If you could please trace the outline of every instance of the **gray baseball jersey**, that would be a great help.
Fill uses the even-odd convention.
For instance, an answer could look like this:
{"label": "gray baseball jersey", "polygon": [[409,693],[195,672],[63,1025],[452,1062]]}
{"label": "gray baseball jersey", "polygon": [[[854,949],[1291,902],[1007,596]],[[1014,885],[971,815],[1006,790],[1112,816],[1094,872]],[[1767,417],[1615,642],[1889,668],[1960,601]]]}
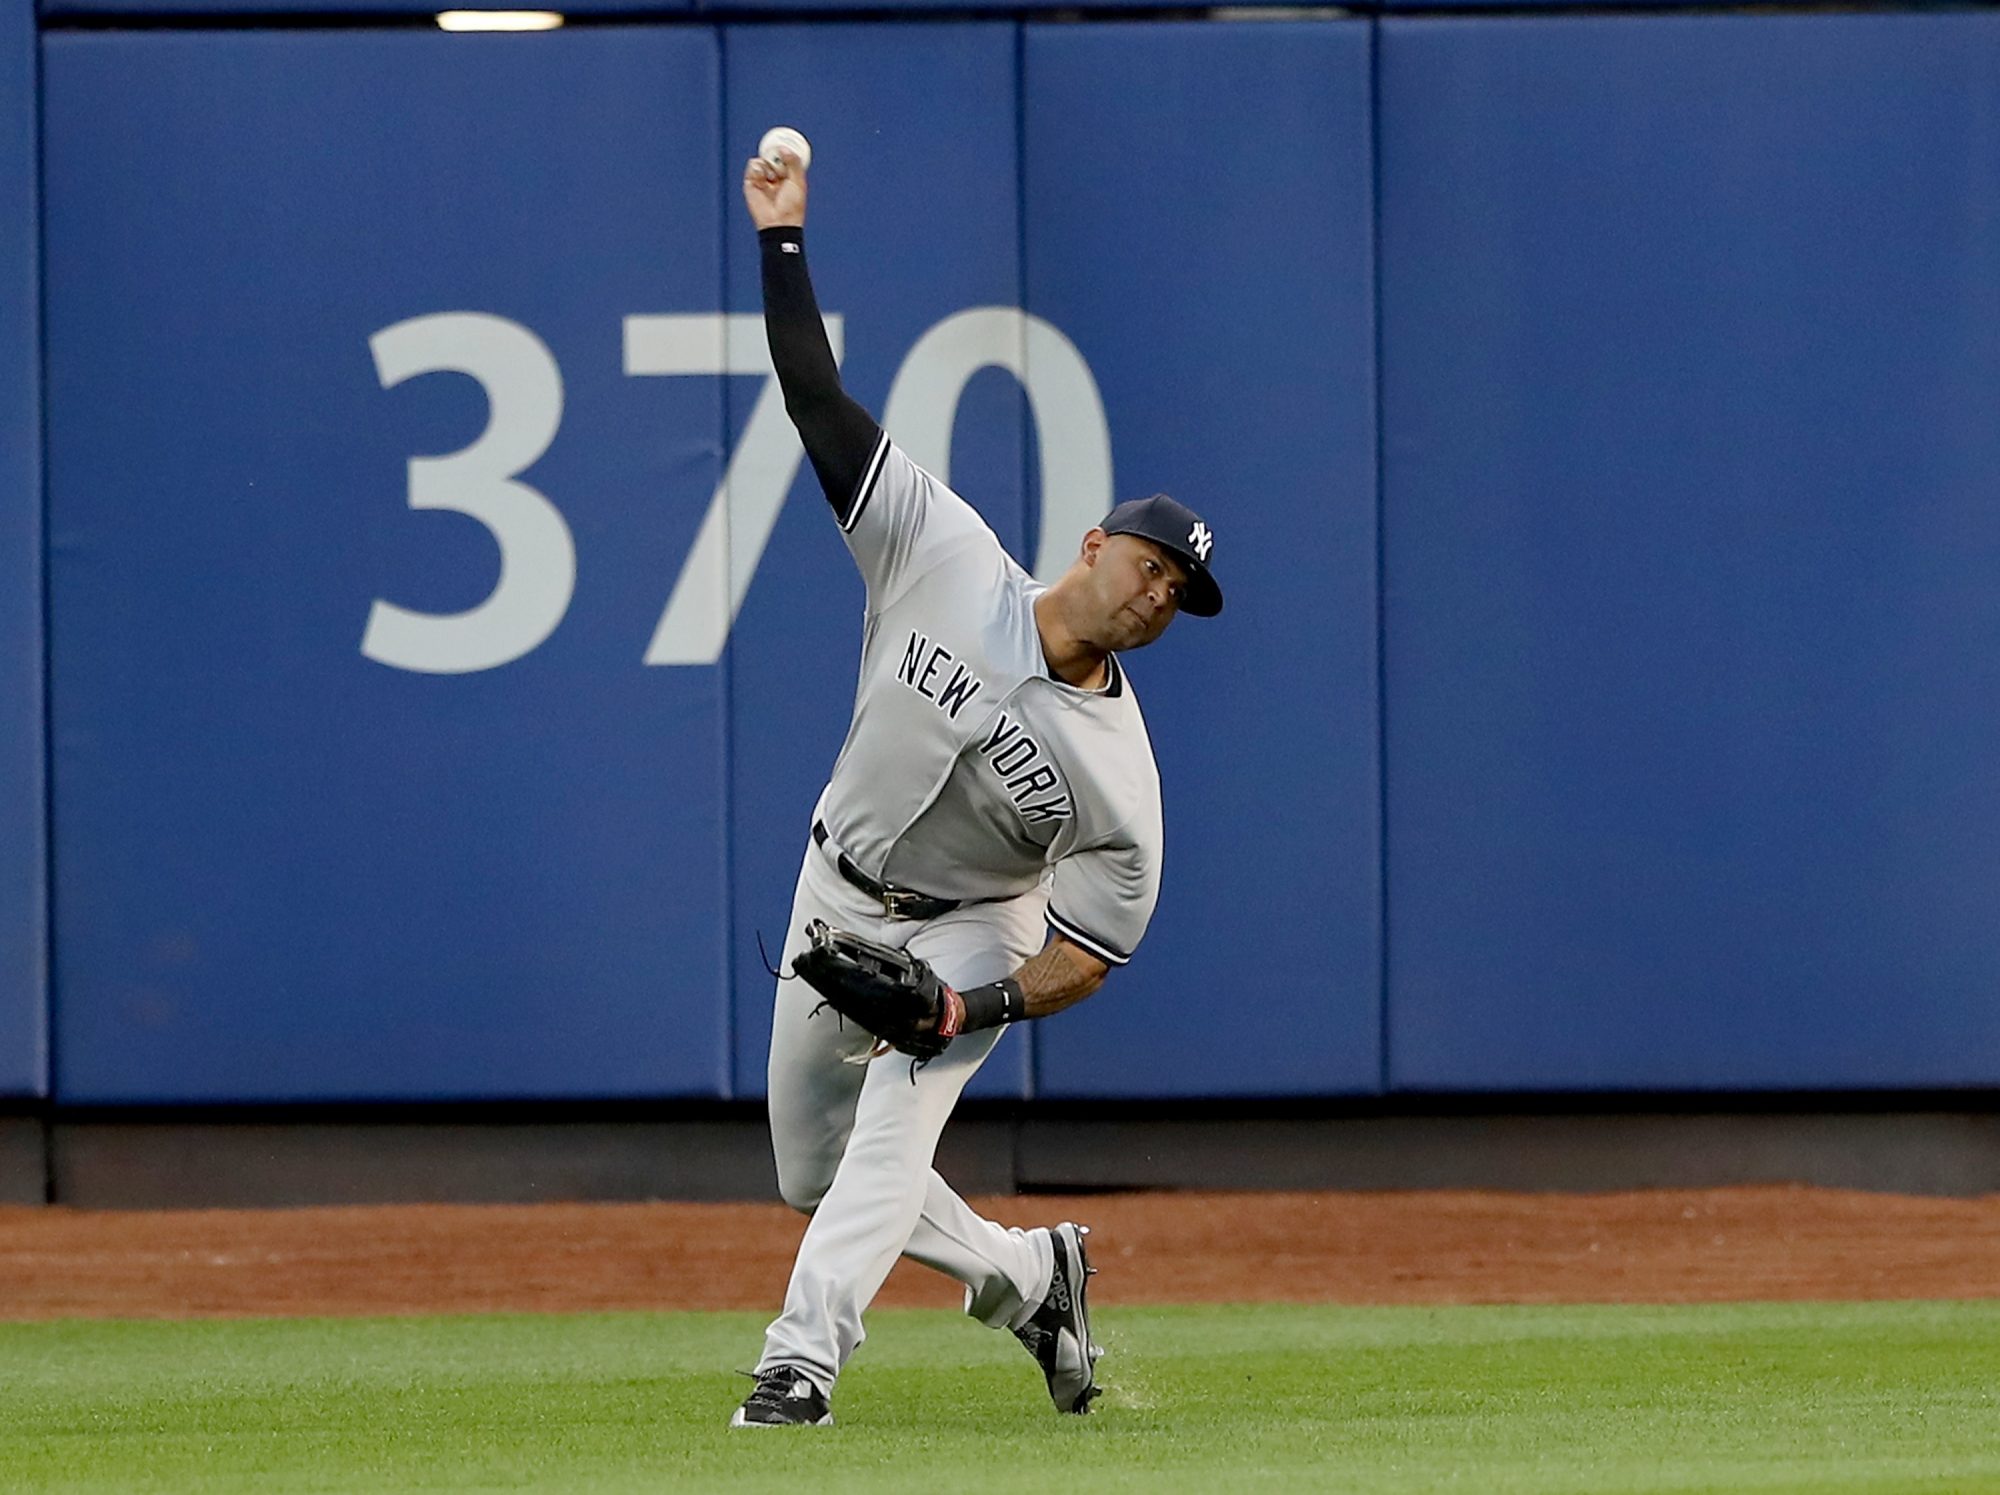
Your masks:
{"label": "gray baseball jersey", "polygon": [[942,899],[992,899],[1033,891],[1052,872],[1047,920],[1055,930],[1113,966],[1130,959],[1156,904],[1163,831],[1159,778],[1139,704],[1115,656],[1104,689],[1080,690],[1053,676],[1046,663],[1031,606],[1044,589],[1007,554],[989,527],[963,499],[914,463],[884,435],[879,439],[841,528],[868,587],[860,679],[851,727],[818,810],[833,840],[866,874]]}

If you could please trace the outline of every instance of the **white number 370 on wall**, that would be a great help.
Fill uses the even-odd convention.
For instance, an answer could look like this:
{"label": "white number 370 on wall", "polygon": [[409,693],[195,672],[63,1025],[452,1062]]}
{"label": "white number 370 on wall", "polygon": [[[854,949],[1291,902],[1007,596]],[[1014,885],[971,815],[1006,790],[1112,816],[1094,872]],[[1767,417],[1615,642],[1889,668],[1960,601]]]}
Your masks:
{"label": "white number 370 on wall", "polygon": [[[456,511],[485,524],[500,549],[499,577],[486,599],[462,613],[432,614],[374,600],[360,647],[365,657],[394,668],[432,674],[467,674],[506,665],[536,649],[562,621],[575,590],[576,558],[570,527],[549,497],[520,478],[554,442],[564,408],[561,370],[545,342],[518,322],[485,313],[452,311],[406,319],[372,335],[369,346],[384,390],[427,372],[458,372],[480,381],[490,406],[487,427],[474,443],[450,455],[408,461],[408,507]],[[1095,380],[1078,349],[1054,326],[1015,307],[979,307],[956,313],[926,331],[907,354],[893,382],[882,422],[913,460],[949,483],[952,429],[963,387],[981,368],[1004,367],[1020,381],[1038,426],[1043,514],[1035,575],[1051,581],[1073,556],[1076,539],[1111,508],[1113,490],[1108,426]],[[630,316],[624,319],[624,372],[631,376],[765,376],[751,416],[715,490],[643,660],[651,665],[709,665],[718,660],[803,456],[773,373],[760,315],[710,313]],[[844,352],[843,317],[828,314],[825,322],[837,362]]]}

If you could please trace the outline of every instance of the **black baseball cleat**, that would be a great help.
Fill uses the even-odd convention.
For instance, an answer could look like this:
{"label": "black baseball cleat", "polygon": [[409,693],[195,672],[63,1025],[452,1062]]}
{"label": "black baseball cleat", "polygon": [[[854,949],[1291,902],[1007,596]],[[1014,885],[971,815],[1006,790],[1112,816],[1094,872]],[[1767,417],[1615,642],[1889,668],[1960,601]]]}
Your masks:
{"label": "black baseball cleat", "polygon": [[757,1374],[755,1388],[731,1417],[730,1427],[828,1426],[834,1422],[827,1399],[809,1379],[792,1368],[780,1366]]}
{"label": "black baseball cleat", "polygon": [[1087,1281],[1096,1271],[1088,1265],[1085,1243],[1089,1228],[1066,1222],[1049,1229],[1055,1260],[1049,1291],[1029,1321],[1012,1331],[1042,1368],[1052,1400],[1059,1412],[1085,1414],[1100,1391],[1095,1382],[1095,1363],[1104,1351],[1091,1340],[1086,1299]]}

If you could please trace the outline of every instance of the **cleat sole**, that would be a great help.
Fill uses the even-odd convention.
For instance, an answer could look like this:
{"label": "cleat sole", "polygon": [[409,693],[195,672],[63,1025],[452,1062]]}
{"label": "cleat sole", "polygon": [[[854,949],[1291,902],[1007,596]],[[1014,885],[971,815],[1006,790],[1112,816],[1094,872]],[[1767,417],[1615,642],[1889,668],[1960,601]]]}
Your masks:
{"label": "cleat sole", "polygon": [[830,1412],[816,1421],[808,1421],[784,1423],[770,1423],[759,1421],[751,1421],[744,1416],[741,1407],[731,1416],[729,1428],[766,1429],[778,1429],[793,1427],[830,1426],[834,1424],[834,1418]]}

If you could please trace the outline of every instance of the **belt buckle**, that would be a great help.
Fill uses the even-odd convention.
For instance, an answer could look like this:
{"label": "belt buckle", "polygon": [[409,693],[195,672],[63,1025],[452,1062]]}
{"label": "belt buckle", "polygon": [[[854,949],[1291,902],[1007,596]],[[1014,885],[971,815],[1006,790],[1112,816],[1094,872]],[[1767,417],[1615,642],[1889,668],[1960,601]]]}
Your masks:
{"label": "belt buckle", "polygon": [[885,917],[891,919],[915,917],[905,910],[910,905],[928,901],[924,894],[884,885],[881,890],[880,897]]}

